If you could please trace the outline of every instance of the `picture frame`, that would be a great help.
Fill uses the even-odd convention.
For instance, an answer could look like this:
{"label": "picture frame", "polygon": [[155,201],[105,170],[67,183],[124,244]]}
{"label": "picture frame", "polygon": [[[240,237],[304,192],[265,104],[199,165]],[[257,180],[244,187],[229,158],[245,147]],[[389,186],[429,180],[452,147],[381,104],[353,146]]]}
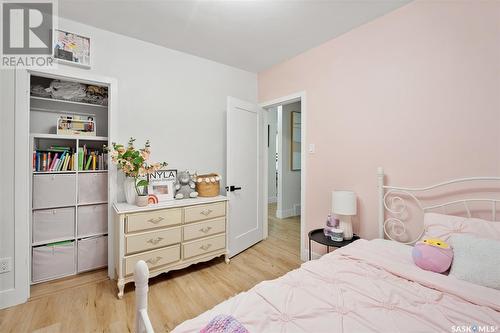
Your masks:
{"label": "picture frame", "polygon": [[73,65],[89,69],[91,68],[91,38],[89,37],[59,29],[54,29],[54,43],[53,52],[54,58],[57,62],[65,64]]}
{"label": "picture frame", "polygon": [[290,143],[291,141],[290,152],[290,163],[291,171],[301,171],[301,112],[292,111],[291,114],[291,138]]}
{"label": "picture frame", "polygon": [[177,176],[177,170],[173,169],[162,169],[148,175],[148,195],[154,197],[154,201],[160,203],[174,200],[175,191],[174,186]]}

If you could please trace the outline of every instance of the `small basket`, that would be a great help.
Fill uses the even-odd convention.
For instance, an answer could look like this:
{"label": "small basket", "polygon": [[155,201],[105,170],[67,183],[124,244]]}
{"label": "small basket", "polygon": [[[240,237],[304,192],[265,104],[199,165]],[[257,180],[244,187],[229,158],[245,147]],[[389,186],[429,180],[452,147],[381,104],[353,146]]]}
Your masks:
{"label": "small basket", "polygon": [[199,197],[214,197],[219,195],[220,191],[220,181],[221,177],[218,174],[212,173],[211,174],[201,175],[197,175],[196,185],[196,189]]}

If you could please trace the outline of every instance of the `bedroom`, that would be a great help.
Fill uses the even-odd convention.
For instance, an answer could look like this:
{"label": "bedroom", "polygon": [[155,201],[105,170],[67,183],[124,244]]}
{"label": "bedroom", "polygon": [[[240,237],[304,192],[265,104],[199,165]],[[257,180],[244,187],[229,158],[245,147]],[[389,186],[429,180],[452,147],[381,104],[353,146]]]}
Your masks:
{"label": "bedroom", "polygon": [[[500,42],[500,7],[498,1],[370,1],[280,2],[270,1],[198,2],[126,1],[68,1],[51,2],[59,15],[54,27],[90,40],[89,61],[56,60],[57,68],[1,68],[1,105],[2,200],[0,234],[0,297],[0,331],[135,331],[134,263],[140,259],[135,250],[126,250],[131,236],[150,235],[151,243],[169,241],[179,257],[193,250],[194,256],[156,266],[150,263],[171,256],[171,252],[142,259],[150,264],[148,315],[155,331],[201,331],[216,315],[207,311],[238,293],[254,288],[277,287],[270,295],[280,298],[279,286],[264,281],[296,277],[286,274],[304,264],[299,273],[308,282],[307,269],[333,276],[338,273],[328,263],[350,256],[385,267],[381,259],[365,257],[365,241],[384,237],[406,242],[416,239],[428,223],[415,201],[408,200],[405,224],[409,228],[398,238],[393,232],[401,232],[393,219],[385,234],[383,221],[394,217],[380,199],[393,186],[418,189],[456,179],[486,177],[449,185],[415,194],[424,207],[457,201],[446,213],[464,216],[468,213],[483,220],[498,220],[498,180],[500,173]],[[33,171],[31,167],[32,150],[69,145],[77,154],[81,145],[104,154],[103,144],[126,143],[134,136],[137,149],[151,141],[151,162],[168,162],[168,169],[218,175],[219,197],[173,200],[140,208],[132,199],[129,210],[114,209],[113,204],[126,202],[126,178],[110,159],[106,170],[87,173],[107,176],[103,199],[80,204],[78,179],[88,172]],[[267,182],[265,159],[254,158],[266,148],[265,109],[284,102],[301,100],[301,184],[300,221],[295,229],[280,228],[273,234],[263,187]],[[499,327],[499,290],[460,280],[442,293],[450,295],[464,289],[461,314],[446,312],[430,326],[415,326],[418,331],[451,331],[474,325]],[[308,232],[323,228],[328,215],[334,213],[333,191],[355,193],[354,207],[342,223],[352,222],[354,233],[362,239],[323,257],[327,246],[309,241]],[[93,234],[107,240],[107,247],[97,253],[108,268],[88,271],[79,268],[79,237],[80,207],[107,205],[104,228]],[[68,101],[48,101],[29,94],[34,82],[47,94],[54,80],[77,82],[83,87],[107,88],[108,105],[82,105]],[[391,278],[396,282],[417,281],[418,291],[427,295],[453,277],[422,271],[417,266],[375,242],[371,250],[394,254]],[[247,317],[225,312],[250,331],[278,331],[277,325],[289,325],[284,331],[308,331],[312,324],[268,311],[272,319],[252,310]],[[34,217],[41,211],[51,212],[69,207],[71,238],[50,237],[34,243]],[[36,189],[35,179],[72,176],[71,203],[34,206]],[[38,281],[33,281],[35,253],[45,246],[55,253],[54,241],[69,241],[69,270],[56,274],[49,260]],[[385,316],[361,311],[358,319],[348,313],[344,325],[331,315],[331,330],[349,332],[381,330],[372,321],[385,323],[385,331],[412,331],[411,327],[389,327]],[[93,117],[97,137],[57,137],[56,120],[66,112]],[[160,211],[162,207],[172,215],[147,217],[160,225],[146,228],[128,223],[135,215]],[[201,236],[183,242],[190,227],[202,225],[193,231],[206,230],[215,243],[197,243]],[[321,308],[321,298],[312,291],[295,302]],[[495,238],[498,249],[498,227],[492,222],[478,238]],[[402,278],[396,267],[415,272],[417,276]],[[191,218],[188,214],[205,205],[197,214],[207,214],[207,219]],[[356,273],[374,266],[345,266]],[[363,301],[345,296],[346,307]],[[483,261],[500,267],[492,254]],[[461,200],[489,199],[464,205]],[[363,290],[359,296],[370,297],[372,290]],[[147,254],[159,248],[149,242]],[[396,320],[409,320],[397,311]],[[172,218],[182,222],[165,225]],[[395,305],[382,302],[385,310]],[[488,273],[498,280],[497,270]],[[259,126],[245,126],[256,120]],[[452,295],[445,299],[455,305]]]}

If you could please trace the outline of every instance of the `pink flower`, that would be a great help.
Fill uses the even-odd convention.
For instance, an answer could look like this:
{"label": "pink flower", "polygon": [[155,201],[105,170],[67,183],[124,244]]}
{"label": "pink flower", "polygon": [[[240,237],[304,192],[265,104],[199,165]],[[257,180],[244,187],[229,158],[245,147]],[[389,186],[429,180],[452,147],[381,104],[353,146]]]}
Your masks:
{"label": "pink flower", "polygon": [[144,160],[148,160],[150,156],[150,151],[145,149],[146,150],[141,150],[141,152],[140,153]]}

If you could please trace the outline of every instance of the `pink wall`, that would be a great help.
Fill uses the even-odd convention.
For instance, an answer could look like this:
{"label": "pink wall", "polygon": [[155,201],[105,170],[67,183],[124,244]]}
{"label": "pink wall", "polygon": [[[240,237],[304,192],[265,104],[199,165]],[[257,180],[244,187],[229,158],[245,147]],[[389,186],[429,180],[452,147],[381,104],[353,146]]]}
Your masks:
{"label": "pink wall", "polygon": [[307,155],[307,180],[306,230],[322,226],[330,207],[330,190],[335,189],[350,189],[358,193],[358,215],[355,221],[355,229],[365,238],[377,237],[377,211],[376,170],[379,165],[384,167],[390,183],[401,185],[425,185],[451,178],[482,175],[500,175],[500,1],[440,2],[429,2],[414,2],[259,74],[259,100],[263,102],[301,91],[306,91],[307,123],[307,143],[316,143],[316,153]]}

